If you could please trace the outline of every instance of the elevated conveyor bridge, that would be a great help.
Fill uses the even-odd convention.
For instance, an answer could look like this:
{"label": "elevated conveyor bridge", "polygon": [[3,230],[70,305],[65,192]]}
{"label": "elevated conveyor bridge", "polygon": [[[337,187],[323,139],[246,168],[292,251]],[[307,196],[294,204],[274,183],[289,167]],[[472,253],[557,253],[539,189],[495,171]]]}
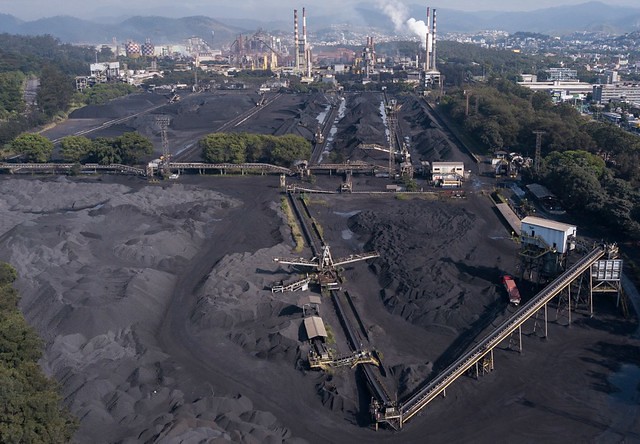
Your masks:
{"label": "elevated conveyor bridge", "polygon": [[[400,404],[400,426],[416,415],[427,405],[439,395],[445,393],[447,387],[451,385],[456,379],[468,371],[504,340],[508,338],[528,320],[543,308],[557,295],[565,289],[577,278],[608,252],[609,247],[605,245],[596,247],[524,305],[510,318],[500,325],[477,345],[454,362],[437,377],[405,401]],[[380,412],[380,416],[384,420],[384,412]]]}

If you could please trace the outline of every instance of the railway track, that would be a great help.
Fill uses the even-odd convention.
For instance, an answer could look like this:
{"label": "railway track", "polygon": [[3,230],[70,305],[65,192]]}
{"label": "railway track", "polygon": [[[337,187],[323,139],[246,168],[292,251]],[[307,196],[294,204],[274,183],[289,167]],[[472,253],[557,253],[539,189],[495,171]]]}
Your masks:
{"label": "railway track", "polygon": [[[215,132],[224,132],[228,130],[239,126],[278,100],[282,95],[282,93],[277,93],[270,100],[266,100],[263,104],[250,109],[243,113],[227,121],[213,131]],[[195,141],[185,147],[183,150],[173,156],[173,160],[176,162],[185,162],[195,157],[197,153],[199,157],[199,146]]]}

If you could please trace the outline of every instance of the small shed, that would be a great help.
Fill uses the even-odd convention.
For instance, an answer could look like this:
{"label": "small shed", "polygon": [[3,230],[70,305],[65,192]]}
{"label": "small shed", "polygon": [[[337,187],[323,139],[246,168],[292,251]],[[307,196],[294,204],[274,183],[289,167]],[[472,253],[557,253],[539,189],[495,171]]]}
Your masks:
{"label": "small shed", "polygon": [[533,216],[528,216],[521,220],[521,242],[528,244],[535,244],[542,248],[554,248],[558,253],[563,254],[575,248],[575,239],[577,230],[576,226],[542,218]]}
{"label": "small shed", "polygon": [[304,318],[304,323],[307,334],[308,339],[313,339],[318,337],[323,338],[327,338],[327,333],[324,324],[322,320],[319,316],[312,316]]}

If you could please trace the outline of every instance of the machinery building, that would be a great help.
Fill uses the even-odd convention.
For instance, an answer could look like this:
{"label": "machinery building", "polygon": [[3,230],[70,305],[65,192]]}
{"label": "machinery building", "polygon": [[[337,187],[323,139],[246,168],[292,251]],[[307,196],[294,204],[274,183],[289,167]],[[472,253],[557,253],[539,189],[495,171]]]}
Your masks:
{"label": "machinery building", "polygon": [[521,220],[521,243],[534,246],[542,250],[553,250],[560,254],[564,254],[575,248],[575,242],[577,229],[576,226],[542,218],[533,216],[528,216]]}
{"label": "machinery building", "polygon": [[104,83],[118,79],[120,76],[120,62],[104,62],[102,63],[94,63],[90,64],[90,79],[95,83]]}
{"label": "machinery building", "polygon": [[432,182],[437,186],[448,187],[460,187],[464,178],[464,162],[433,162],[431,165]]}
{"label": "machinery building", "polygon": [[597,103],[604,104],[614,101],[615,102],[625,102],[633,105],[640,106],[640,84],[618,83],[614,84],[610,84],[596,85],[592,86],[593,97],[593,101]]}

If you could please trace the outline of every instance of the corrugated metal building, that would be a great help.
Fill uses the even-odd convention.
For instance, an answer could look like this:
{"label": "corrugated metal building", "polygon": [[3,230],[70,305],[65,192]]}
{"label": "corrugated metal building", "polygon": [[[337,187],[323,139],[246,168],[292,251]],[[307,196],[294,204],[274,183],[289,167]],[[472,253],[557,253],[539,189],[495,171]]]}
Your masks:
{"label": "corrugated metal building", "polygon": [[326,338],[327,334],[324,324],[321,318],[317,316],[311,316],[304,319],[304,323],[307,334],[308,339],[313,339],[317,337]]}
{"label": "corrugated metal building", "polygon": [[[575,247],[575,242],[572,242],[575,238],[577,230],[576,226],[542,218],[533,216],[528,216],[521,220],[521,239],[523,243],[535,244],[542,248],[554,248],[558,253],[563,254]],[[540,240],[545,242],[541,244]]]}

